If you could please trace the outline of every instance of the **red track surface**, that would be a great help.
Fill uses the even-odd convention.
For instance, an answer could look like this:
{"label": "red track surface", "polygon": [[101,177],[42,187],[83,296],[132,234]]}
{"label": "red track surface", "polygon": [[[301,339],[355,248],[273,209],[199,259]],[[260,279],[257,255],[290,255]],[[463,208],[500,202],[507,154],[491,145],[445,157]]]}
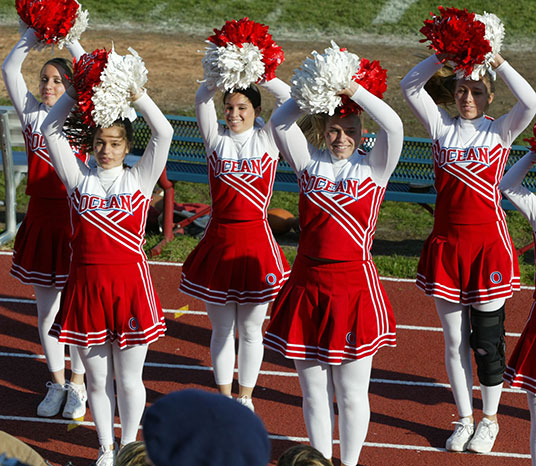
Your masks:
{"label": "red track surface", "polygon": [[[530,464],[529,445],[529,418],[524,392],[505,390],[499,413],[501,430],[492,455],[458,454],[445,452],[443,445],[451,430],[450,422],[456,420],[456,412],[443,363],[443,341],[432,300],[426,297],[410,282],[383,280],[384,285],[392,302],[398,325],[398,347],[380,350],[374,360],[370,394],[372,416],[366,443],[361,455],[360,464],[369,466],[382,465],[526,465]],[[0,255],[0,410],[0,428],[27,442],[53,464],[63,465],[70,460],[77,466],[87,466],[96,458],[98,446],[90,412],[82,425],[71,424],[60,417],[50,420],[35,417],[36,407],[44,393],[47,371],[38,338],[36,312],[32,288],[22,285],[8,274],[11,255]],[[207,316],[195,312],[205,309],[200,302],[177,292],[180,266],[152,264],[151,268],[155,285],[167,315],[168,335],[151,346],[144,374],[148,403],[171,391],[191,387],[214,390],[209,351],[210,332]],[[307,440],[302,416],[299,384],[291,362],[267,350],[255,394],[255,407],[272,437],[272,465],[281,452],[294,443]],[[507,333],[520,333],[530,309],[532,290],[523,290],[507,303]],[[474,390],[477,419],[481,414],[480,391]],[[514,345],[516,336],[507,336],[508,355]]]}

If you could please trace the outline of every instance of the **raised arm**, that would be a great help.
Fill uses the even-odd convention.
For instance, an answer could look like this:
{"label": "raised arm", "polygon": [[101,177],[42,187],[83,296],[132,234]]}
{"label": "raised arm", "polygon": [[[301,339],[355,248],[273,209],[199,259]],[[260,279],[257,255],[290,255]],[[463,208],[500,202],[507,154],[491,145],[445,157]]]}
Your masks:
{"label": "raised arm", "polygon": [[78,184],[81,178],[88,170],[87,166],[75,155],[67,139],[62,131],[65,121],[76,101],[69,94],[74,94],[74,90],[70,87],[60,98],[52,108],[45,119],[41,127],[41,130],[47,146],[49,155],[56,172],[66,187],[69,194],[73,191]]}
{"label": "raised arm", "polygon": [[23,114],[27,106],[28,101],[31,101],[33,105],[38,105],[38,102],[28,89],[22,74],[22,67],[23,63],[30,51],[38,42],[33,29],[28,29],[19,41],[14,47],[5,59],[2,65],[2,73],[7,92],[17,113],[22,120]]}
{"label": "raised arm", "polygon": [[419,63],[402,79],[400,83],[403,95],[413,112],[421,122],[432,138],[437,136],[443,116],[443,112],[435,103],[424,87],[428,80],[443,66],[436,55],[432,55],[423,61]]}
{"label": "raised arm", "polygon": [[526,175],[530,169],[536,162],[536,153],[530,151],[507,171],[500,182],[499,187],[512,203],[529,221],[534,231],[536,231],[536,196],[521,184]]}
{"label": "raised arm", "polygon": [[288,100],[274,112],[270,121],[273,129],[273,133],[275,141],[279,150],[285,159],[293,168],[296,173],[299,173],[307,164],[310,160],[309,143],[300,128],[295,121],[303,114],[292,97]]}
{"label": "raised arm", "polygon": [[197,123],[206,146],[213,146],[218,133],[218,120],[214,100],[214,95],[217,89],[210,90],[205,83],[202,83],[197,92],[195,98],[195,102]]}
{"label": "raised arm", "polygon": [[494,69],[507,85],[516,99],[517,102],[511,110],[497,121],[500,128],[501,135],[508,145],[512,144],[515,139],[528,125],[536,114],[536,93],[529,83],[506,61],[501,58],[500,64]]}
{"label": "raised arm", "polygon": [[148,197],[151,196],[154,186],[165,167],[173,134],[173,129],[171,125],[155,103],[146,93],[142,93],[134,102],[135,107],[141,112],[151,129],[151,137],[149,141],[142,157],[132,169],[139,177],[142,192]]}
{"label": "raised arm", "polygon": [[403,125],[401,120],[395,111],[386,103],[381,99],[368,92],[363,86],[355,85],[356,91],[351,95],[351,99],[363,108],[366,113],[380,126],[374,146],[368,156],[370,165],[372,170],[372,177],[376,183],[382,186],[386,186],[390,176],[397,164],[400,157],[403,141]]}
{"label": "raised arm", "polygon": [[284,82],[278,78],[274,78],[269,81],[262,81],[259,85],[263,88],[270,92],[276,98],[276,102],[272,113],[286,101],[290,98],[290,87]]}

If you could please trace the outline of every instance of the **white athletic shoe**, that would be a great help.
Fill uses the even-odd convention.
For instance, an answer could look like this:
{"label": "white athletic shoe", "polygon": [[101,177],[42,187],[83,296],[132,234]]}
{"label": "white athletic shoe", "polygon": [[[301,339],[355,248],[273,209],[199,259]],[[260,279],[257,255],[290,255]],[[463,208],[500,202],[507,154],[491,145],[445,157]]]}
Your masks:
{"label": "white athletic shoe", "polygon": [[253,412],[255,412],[254,406],[252,400],[249,396],[241,396],[236,399],[238,403],[248,408]]}
{"label": "white athletic shoe", "polygon": [[49,381],[45,384],[48,389],[47,393],[45,397],[38,406],[37,411],[37,415],[41,417],[51,417],[55,416],[59,413],[64,402],[66,398],[67,392],[62,384],[54,383]]}
{"label": "white athletic shoe", "polygon": [[67,390],[67,397],[62,416],[69,419],[78,419],[84,416],[86,412],[87,392],[84,384],[79,385],[68,381],[65,385],[65,389]]}
{"label": "white athletic shoe", "polygon": [[498,433],[499,429],[498,423],[485,418],[479,423],[475,433],[468,445],[468,450],[477,453],[489,453],[492,449]]}
{"label": "white athletic shoe", "polygon": [[473,436],[475,429],[474,422],[467,418],[462,418],[458,421],[452,423],[456,426],[453,432],[446,442],[445,448],[449,451],[458,452],[462,452],[466,450],[470,441]]}
{"label": "white athletic shoe", "polygon": [[101,446],[99,449],[99,454],[94,466],[114,466],[115,464],[118,449],[117,444],[114,444],[114,449],[110,449],[107,447]]}

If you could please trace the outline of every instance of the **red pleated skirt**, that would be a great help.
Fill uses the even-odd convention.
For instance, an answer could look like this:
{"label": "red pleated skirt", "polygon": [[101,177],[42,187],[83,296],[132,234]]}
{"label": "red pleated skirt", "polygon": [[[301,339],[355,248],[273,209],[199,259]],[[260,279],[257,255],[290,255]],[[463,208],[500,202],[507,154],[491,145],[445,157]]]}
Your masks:
{"label": "red pleated skirt", "polygon": [[512,353],[504,374],[504,378],[512,387],[526,390],[536,394],[536,300],[532,305],[528,320],[522,333]]}
{"label": "red pleated skirt", "polygon": [[505,221],[480,225],[451,225],[444,231],[434,230],[425,243],[418,266],[417,279],[416,283],[426,294],[453,302],[460,302],[464,305],[487,302],[496,299],[512,297],[513,291],[520,290],[520,277],[517,257]]}
{"label": "red pleated skirt", "polygon": [[50,199],[31,197],[27,212],[17,233],[15,240],[12,266],[10,271],[11,275],[19,279],[22,283],[50,287],[63,288],[67,280],[69,270],[71,251],[69,244],[71,237],[70,212],[67,198],[63,199]]}
{"label": "red pleated skirt", "polygon": [[166,330],[165,320],[159,300],[154,289],[147,262],[113,265],[105,264],[89,265],[73,264],[67,283],[63,291],[58,315],[49,333],[61,342],[86,347],[102,344],[108,341],[115,341],[121,348],[134,345],[148,344],[163,336]]}
{"label": "red pleated skirt", "polygon": [[315,359],[328,364],[340,364],[345,360],[351,360],[373,355],[383,346],[396,346],[396,323],[389,300],[380,282],[376,267],[372,261],[355,261],[332,263],[321,263],[298,254],[289,279],[275,301],[272,309],[270,322],[266,331],[264,341],[265,346],[293,359]]}
{"label": "red pleated skirt", "polygon": [[275,240],[266,220],[223,223],[217,222],[212,219],[203,238],[184,263],[179,291],[213,304],[225,304],[231,302],[242,304],[247,303],[267,303],[273,301],[284,283],[288,278],[289,266],[281,249]]}

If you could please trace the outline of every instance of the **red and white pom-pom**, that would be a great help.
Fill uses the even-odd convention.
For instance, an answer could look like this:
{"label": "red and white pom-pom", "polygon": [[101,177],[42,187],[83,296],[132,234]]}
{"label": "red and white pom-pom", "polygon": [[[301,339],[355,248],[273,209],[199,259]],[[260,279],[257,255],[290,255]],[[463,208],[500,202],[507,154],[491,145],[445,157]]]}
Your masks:
{"label": "red and white pom-pom", "polygon": [[27,26],[33,28],[36,32],[36,36],[40,42],[48,45],[55,44],[61,49],[65,45],[79,39],[87,27],[88,23],[88,14],[87,10],[83,10],[80,4],[75,0],[16,0],[16,8],[20,18]]}
{"label": "red and white pom-pom", "polygon": [[83,55],[74,65],[74,84],[79,96],[77,111],[82,117],[83,123],[89,126],[110,127],[118,118],[128,118],[131,113],[131,95],[139,92],[147,81],[147,70],[144,63],[135,50],[129,48],[130,55],[120,56],[112,49],[109,53],[104,49],[95,51],[90,54]]}
{"label": "red and white pom-pom", "polygon": [[222,29],[214,29],[214,34],[207,39],[208,45],[202,62],[204,70],[204,81],[209,89],[218,88],[223,91],[246,88],[264,78],[267,82],[275,77],[275,70],[284,59],[284,54],[281,48],[273,41],[272,37],[268,32],[268,26],[250,20],[246,17],[238,21],[234,20],[226,22]]}
{"label": "red and white pom-pom", "polygon": [[499,53],[504,35],[504,27],[498,18],[494,15],[486,13],[482,16],[471,13],[464,9],[448,8],[438,7],[440,12],[439,16],[432,14],[432,19],[426,20],[420,31],[425,35],[426,39],[421,39],[421,42],[431,41],[428,47],[445,56],[444,60],[452,62],[459,77],[478,79],[484,74],[495,54]]}
{"label": "red and white pom-pom", "polygon": [[311,58],[307,58],[291,79],[291,95],[302,110],[312,114],[323,113],[333,115],[338,107],[342,116],[351,113],[359,113],[363,110],[349,98],[337,95],[341,90],[346,88],[350,85],[352,80],[357,82],[371,92],[381,98],[386,88],[386,70],[380,67],[378,61],[371,62],[366,59],[361,59],[356,55],[338,47],[336,43],[332,42],[332,47],[325,49],[324,54],[320,54],[313,50]]}

